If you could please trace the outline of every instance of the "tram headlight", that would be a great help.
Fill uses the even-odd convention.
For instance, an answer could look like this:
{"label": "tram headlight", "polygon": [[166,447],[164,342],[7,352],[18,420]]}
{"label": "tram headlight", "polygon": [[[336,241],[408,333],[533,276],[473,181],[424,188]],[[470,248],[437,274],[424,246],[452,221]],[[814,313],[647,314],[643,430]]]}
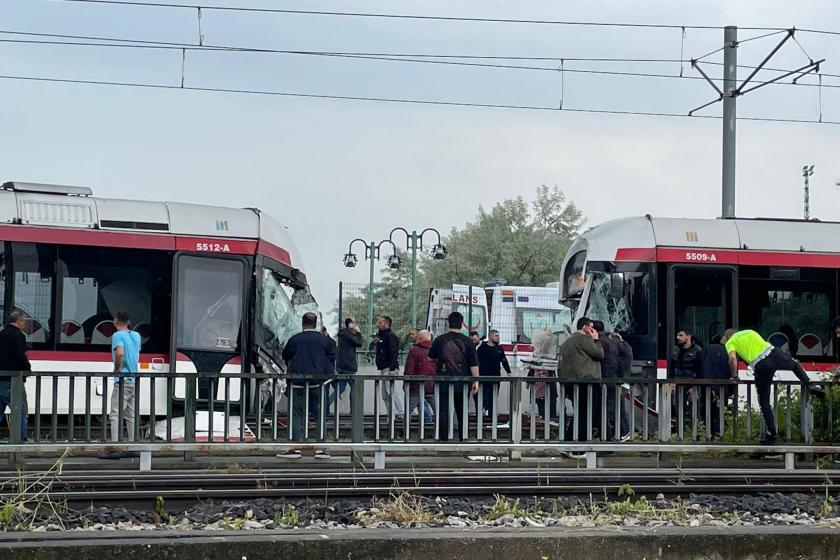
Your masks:
{"label": "tram headlight", "polygon": [[346,253],[343,258],[343,263],[345,267],[352,268],[356,266],[357,262],[357,258],[355,254],[351,253]]}

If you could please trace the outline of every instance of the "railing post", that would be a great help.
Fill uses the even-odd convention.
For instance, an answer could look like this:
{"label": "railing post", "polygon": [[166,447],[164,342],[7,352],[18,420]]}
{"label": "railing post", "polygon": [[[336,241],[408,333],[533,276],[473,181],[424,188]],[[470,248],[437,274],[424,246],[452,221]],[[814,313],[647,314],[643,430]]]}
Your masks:
{"label": "railing post", "polygon": [[[354,443],[364,443],[364,427],[365,379],[356,375],[353,379],[352,383],[351,402],[351,441]],[[363,454],[354,450],[351,455],[352,463],[362,465],[364,461]]]}
{"label": "railing post", "polygon": [[813,413],[812,398],[809,390],[806,385],[802,385],[800,392],[800,417],[801,431],[804,444],[811,445],[814,443],[813,432]]}
{"label": "railing post", "polygon": [[[659,386],[659,394],[660,398],[659,407],[658,424],[659,440],[665,442],[671,441],[671,408],[672,396],[675,385],[671,383],[665,383]],[[645,422],[647,422],[647,411],[645,411]]]}
{"label": "railing post", "polygon": [[[510,397],[511,401],[510,414],[510,418],[511,440],[513,444],[517,444],[521,443],[522,435],[522,413],[521,409],[522,391],[522,377],[510,377]],[[517,451],[513,451],[510,455],[510,460],[516,460],[521,459],[521,452]],[[531,422],[535,421],[532,417]]]}
{"label": "railing post", "polygon": [[[22,374],[18,373],[11,377],[11,392],[10,407],[11,411],[9,425],[9,444],[14,445],[23,443],[21,436],[22,422],[21,414],[24,401],[23,390],[24,392],[24,383]],[[16,452],[9,454],[9,459],[10,465],[21,465],[23,462],[23,453]]]}
{"label": "railing post", "polygon": [[[197,374],[185,373],[184,424],[184,443],[195,443],[195,426],[197,406],[196,399],[197,397],[196,392]],[[184,454],[185,461],[189,462],[194,460],[196,455],[194,451],[186,451]],[[244,411],[240,411],[240,416],[242,415]],[[245,421],[241,417],[240,421]]]}

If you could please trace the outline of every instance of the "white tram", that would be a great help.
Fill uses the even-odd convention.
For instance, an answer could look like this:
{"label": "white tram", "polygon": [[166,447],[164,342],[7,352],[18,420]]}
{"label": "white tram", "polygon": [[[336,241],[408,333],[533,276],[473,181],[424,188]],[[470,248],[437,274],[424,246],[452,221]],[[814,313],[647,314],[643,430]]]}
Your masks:
{"label": "white tram", "polygon": [[768,219],[675,219],[646,216],[617,219],[591,228],[572,244],[564,260],[561,275],[560,301],[575,310],[575,320],[583,315],[603,320],[608,330],[623,333],[634,349],[635,365],[650,376],[665,376],[677,328],[689,327],[704,344],[729,327],[755,329],[776,346],[786,348],[811,374],[837,367],[838,358],[830,323],[838,314],[838,290],[840,286],[840,224],[815,221]]}
{"label": "white tram", "polygon": [[[298,329],[302,312],[318,309],[309,292],[300,257],[285,227],[257,209],[236,209],[193,204],[96,198],[88,188],[9,182],[0,186],[0,302],[4,318],[13,307],[23,310],[30,318],[27,339],[34,371],[61,372],[112,372],[110,340],[115,330],[111,317],[116,310],[127,310],[142,339],[140,371],[211,372],[279,371],[281,345]],[[73,411],[69,410],[69,376],[59,376],[56,412],[82,414],[85,410],[85,383],[78,378],[74,385]],[[39,414],[53,413],[52,378],[41,379]],[[161,417],[167,409],[166,379],[156,380],[155,413]],[[94,379],[91,413],[101,412],[102,378]],[[150,394],[148,382],[141,389],[140,414],[150,413]],[[27,380],[30,414],[35,413],[35,379]],[[175,380],[174,400],[185,398],[184,380]],[[230,383],[230,401],[240,400],[240,383]],[[197,397],[207,400],[209,387],[199,382]],[[246,401],[251,405],[255,387],[246,384]],[[224,399],[224,384],[219,384],[217,398]]]}

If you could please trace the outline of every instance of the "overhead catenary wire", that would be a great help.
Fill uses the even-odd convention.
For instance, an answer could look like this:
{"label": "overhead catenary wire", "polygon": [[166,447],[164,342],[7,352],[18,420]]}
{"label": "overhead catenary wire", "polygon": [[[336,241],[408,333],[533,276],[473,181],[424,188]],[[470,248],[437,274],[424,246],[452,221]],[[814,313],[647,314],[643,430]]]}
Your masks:
{"label": "overhead catenary wire", "polygon": [[[697,119],[720,119],[713,115],[689,115],[685,113],[674,113],[650,111],[640,111],[571,107],[566,107],[506,104],[386,97],[321,94],[302,92],[187,86],[138,82],[123,82],[99,80],[88,80],[35,76],[9,75],[0,75],[0,79],[25,81],[138,88],[252,95],[305,98],[329,100],[344,100],[404,104],[501,109],[526,110],[553,112],[581,113]],[[773,117],[738,117],[738,120],[762,122],[834,125],[840,125],[840,121],[822,120],[824,121]]]}
{"label": "overhead catenary wire", "polygon": [[[52,0],[59,2],[94,4],[106,5],[180,9],[195,10],[199,8],[206,10],[241,12],[288,14],[323,16],[369,18],[402,19],[469,22],[556,25],[667,29],[680,29],[684,27],[688,29],[723,29],[723,26],[703,25],[683,25],[648,23],[582,21],[564,20],[498,18],[412,14],[398,14],[392,13],[289,9],[281,8],[264,8],[224,5],[215,5],[180,3],[167,3],[146,1],[108,0]],[[767,31],[783,31],[785,28],[765,27],[742,27],[742,29]]]}
{"label": "overhead catenary wire", "polygon": [[[350,56],[432,58],[445,59],[514,60],[566,62],[667,63],[679,64],[691,62],[691,59],[627,57],[588,57],[554,56],[491,55],[414,52],[370,51],[343,51],[288,49],[279,49],[225,45],[218,45],[146,40],[120,37],[46,33],[0,29],[0,35],[14,35],[61,39],[71,39],[75,41],[36,41],[0,39],[0,43],[45,44],[111,47],[115,48],[158,49],[222,51],[250,53]],[[765,70],[784,72],[788,70],[765,66]],[[840,74],[823,73],[823,77],[836,77],[840,78]],[[703,61],[707,64],[722,66],[722,62],[710,61]],[[738,65],[738,68],[755,69],[753,65]],[[81,41],[96,41],[89,44]]]}
{"label": "overhead catenary wire", "polygon": [[[718,25],[689,25],[646,23],[560,20],[491,18],[456,16],[440,16],[413,14],[393,14],[365,12],[353,12],[314,10],[302,10],[271,8],[260,8],[222,5],[210,6],[195,4],[116,0],[51,0],[58,2],[65,2],[123,6],[187,9],[201,8],[208,10],[290,14],[321,16],[352,17],[383,18],[497,23],[563,25],[578,26],[628,27],[633,28],[674,29],[721,30],[726,26]],[[808,28],[797,28],[798,32],[840,36],[840,31]],[[739,26],[743,30],[768,31],[787,31],[785,27],[747,26]]]}
{"label": "overhead catenary wire", "polygon": [[[458,16],[447,16],[366,12],[357,12],[271,8],[263,8],[223,5],[212,6],[184,3],[165,3],[139,0],[135,1],[119,0],[51,0],[57,2],[80,3],[120,6],[128,6],[181,9],[196,9],[243,12],[289,14],[323,16],[369,18],[382,18],[469,22],[554,25],[667,29],[721,30],[726,26],[716,25],[688,25],[648,23],[561,20],[494,18]],[[786,27],[740,26],[741,30],[770,31],[787,31]],[[840,36],[840,31],[803,28],[796,31]]]}
{"label": "overhead catenary wire", "polygon": [[[328,57],[393,62],[499,69],[556,72],[557,67],[455,61],[450,59],[463,57],[453,55],[443,55],[450,60],[431,60],[438,55],[425,54],[419,55],[401,54],[287,50],[208,45],[197,46],[183,43],[142,44],[69,41],[35,40],[27,39],[0,39],[0,44],[52,45],[112,48],[126,48],[176,50],[181,52],[183,60],[187,51],[231,52],[240,53],[262,53]],[[562,71],[571,73],[610,76],[694,80],[703,80],[701,76],[692,76],[651,72],[616,71],[585,68],[569,68],[564,66]],[[548,61],[557,60],[564,64],[568,62],[625,62],[630,60],[637,61],[677,62],[677,59],[621,59],[599,58],[563,58],[547,57],[531,58],[519,57],[520,60]],[[772,85],[787,85],[811,87],[820,87],[819,84],[776,82]],[[821,84],[827,88],[840,88],[840,84]],[[486,57],[472,56],[471,60],[484,59]],[[109,41],[105,37],[94,40]],[[754,80],[758,85],[766,82]],[[723,78],[713,78],[721,82]]]}
{"label": "overhead catenary wire", "polygon": [[[55,44],[79,44],[88,46],[119,47],[118,43],[125,43],[125,48],[141,48],[158,49],[174,48],[179,50],[183,48],[194,50],[215,50],[243,52],[290,54],[325,54],[371,56],[398,56],[422,58],[446,58],[494,60],[569,61],[616,62],[663,63],[677,63],[690,61],[670,58],[594,57],[546,56],[494,55],[430,53],[412,53],[369,51],[339,51],[288,49],[274,49],[254,47],[230,46],[205,44],[199,45],[191,43],[159,41],[115,37],[31,32],[0,29],[0,34],[86,41],[106,41],[112,43],[69,43],[59,42]],[[28,41],[3,40],[6,42],[16,42],[27,43]]]}

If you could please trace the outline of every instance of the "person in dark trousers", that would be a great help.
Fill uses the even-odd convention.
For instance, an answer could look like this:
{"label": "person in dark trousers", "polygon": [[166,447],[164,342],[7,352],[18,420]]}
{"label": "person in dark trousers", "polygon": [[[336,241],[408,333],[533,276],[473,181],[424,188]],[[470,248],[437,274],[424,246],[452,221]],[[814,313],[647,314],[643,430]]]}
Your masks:
{"label": "person in dark trousers", "polygon": [[[576,324],[577,329],[560,347],[558,355],[558,376],[569,380],[582,379],[580,380],[601,379],[601,362],[604,357],[604,348],[598,344],[599,335],[593,326],[593,321],[586,317],[581,317]],[[590,403],[588,397],[587,384],[578,384],[578,424],[577,437],[580,442],[588,439],[587,420],[587,410],[592,414],[597,414],[589,407]],[[566,385],[566,396],[574,401],[574,392],[575,382]],[[596,384],[593,388],[593,395],[598,387]],[[600,418],[600,410],[597,413]]]}
{"label": "person in dark trousers", "polygon": [[[347,317],[344,322],[344,327],[337,333],[336,373],[349,375],[356,374],[358,370],[357,349],[361,347],[363,343],[362,335],[358,326],[353,317]],[[352,408],[352,382],[348,380],[338,380],[331,394],[329,404],[331,405],[340,399],[345,390],[349,389],[351,406]]]}
{"label": "person in dark trousers", "polygon": [[[627,359],[626,353],[630,347],[616,334],[606,332],[604,323],[599,320],[593,320],[593,327],[598,333],[598,342],[604,350],[604,357],[601,362],[601,377],[605,379],[616,379],[626,377],[623,373]],[[616,385],[607,385],[606,407],[608,426],[602,428],[607,430],[605,437],[610,440],[615,436],[616,414]],[[628,422],[622,398],[619,402],[620,411],[619,418],[620,438],[624,438],[629,434]],[[601,416],[600,411],[601,407],[597,405],[601,400],[601,394],[600,387],[597,387],[593,394],[594,409],[598,412],[595,424],[600,426]],[[630,361],[632,361],[632,348],[630,351]]]}
{"label": "person in dark trousers", "polygon": [[[671,377],[681,379],[695,379],[702,376],[703,364],[703,358],[702,349],[695,342],[693,332],[687,328],[681,328],[676,335],[676,344],[673,349],[671,360]],[[672,404],[676,417],[679,418],[680,388],[682,388],[683,414],[683,422],[690,424],[696,409],[699,421],[701,415],[699,393],[697,386],[685,385],[676,385],[673,395]]]}
{"label": "person in dark trousers", "polygon": [[731,377],[738,379],[738,358],[745,362],[753,369],[759,403],[764,420],[766,432],[761,440],[761,444],[770,445],[777,441],[777,431],[770,398],[773,378],[777,370],[791,370],[812,395],[824,398],[825,394],[818,385],[812,384],[801,365],[788,354],[774,347],[753,330],[726,329],[721,341],[727,352]]}
{"label": "person in dark trousers", "polygon": [[[487,341],[478,346],[477,353],[480,376],[500,376],[502,367],[509,376],[511,369],[503,349],[500,344],[500,335],[499,330],[489,330]],[[474,395],[476,414],[482,412],[486,416],[492,414],[494,398],[498,395],[500,381],[480,382],[482,393],[482,411],[479,411],[478,402],[478,394]]]}
{"label": "person in dark trousers", "polygon": [[[17,372],[31,372],[31,366],[26,353],[26,337],[24,333],[27,326],[27,316],[21,311],[16,309],[10,313],[7,327],[0,332],[0,371]],[[11,405],[11,377],[0,377],[0,415],[4,415],[6,407]],[[27,440],[28,426],[28,406],[25,387],[22,391],[20,426],[20,438],[22,443]]]}
{"label": "person in dark trousers", "polygon": [[[703,364],[702,379],[723,381],[725,385],[704,385],[704,390],[711,392],[710,398],[711,406],[711,434],[715,437],[722,436],[720,418],[721,407],[725,410],[733,393],[732,388],[727,386],[730,376],[727,351],[721,342],[721,336],[717,335],[711,338],[710,344],[703,350]],[[701,401],[701,407],[705,421],[705,406],[706,400],[704,396]]]}
{"label": "person in dark trousers", "polygon": [[[428,358],[436,361],[436,378],[440,379],[439,384],[439,440],[449,441],[450,419],[450,387],[455,400],[452,404],[458,421],[460,440],[467,439],[467,418],[464,414],[464,381],[445,381],[447,377],[467,376],[478,377],[479,373],[478,359],[475,348],[470,339],[461,333],[464,320],[462,313],[454,312],[448,315],[449,331],[435,339],[430,349]],[[479,387],[478,380],[471,382],[471,394],[477,394]]]}
{"label": "person in dark trousers", "polygon": [[[334,375],[336,356],[336,346],[332,339],[321,334],[317,329],[318,315],[312,312],[306,312],[302,318],[302,332],[293,335],[288,341],[282,351],[282,357],[287,366],[287,371],[294,375]],[[292,379],[290,394],[292,401],[292,408],[289,421],[292,427],[292,441],[301,441],[304,428],[309,419],[305,417],[306,403],[308,401],[308,413],[320,424],[320,412],[322,408],[321,395],[321,388],[326,383],[310,379],[308,395],[306,391],[306,381]],[[290,451],[281,456],[288,457],[300,457],[300,452]],[[326,457],[326,454],[316,452],[316,456]],[[316,429],[320,436],[321,426],[319,425]]]}
{"label": "person in dark trousers", "polygon": [[377,321],[378,332],[377,337],[375,364],[383,378],[380,389],[381,397],[385,401],[387,413],[389,420],[393,413],[397,420],[401,419],[403,412],[403,401],[401,388],[394,382],[392,387],[389,378],[398,375],[399,366],[398,362],[400,345],[399,338],[391,331],[392,319],[388,316],[380,316]]}
{"label": "person in dark trousers", "polygon": [[[428,355],[431,347],[431,333],[426,330],[420,330],[414,338],[415,343],[410,349],[407,356],[404,369],[404,376],[434,376],[436,372],[436,363],[429,359]],[[424,414],[424,425],[430,425],[434,420],[431,402],[434,396],[434,387],[435,383],[432,378],[421,382],[410,383],[409,390],[409,403],[406,411],[409,418],[415,408],[418,408],[418,414]],[[423,402],[420,403],[420,386],[424,387]]]}

